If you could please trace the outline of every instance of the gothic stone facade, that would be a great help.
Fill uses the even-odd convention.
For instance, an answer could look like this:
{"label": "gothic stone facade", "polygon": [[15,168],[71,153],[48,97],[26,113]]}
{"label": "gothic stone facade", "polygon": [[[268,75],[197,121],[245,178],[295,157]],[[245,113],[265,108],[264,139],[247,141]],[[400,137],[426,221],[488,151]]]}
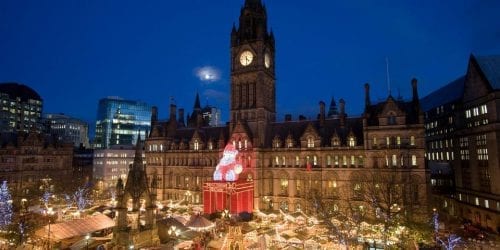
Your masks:
{"label": "gothic stone facade", "polygon": [[186,200],[193,203],[202,203],[202,186],[204,182],[212,180],[212,174],[226,144],[231,142],[240,150],[245,170],[239,177],[255,182],[254,209],[281,209],[291,211],[310,210],[309,196],[312,190],[320,191],[323,197],[339,203],[350,200],[362,201],[364,189],[368,187],[370,176],[383,175],[396,176],[397,182],[392,185],[400,190],[404,199],[395,203],[423,214],[427,212],[428,186],[424,155],[424,122],[418,99],[416,79],[412,81],[413,99],[408,101],[390,96],[384,102],[371,104],[369,94],[369,84],[365,85],[365,111],[361,117],[349,117],[345,112],[345,101],[340,99],[337,113],[334,100],[327,115],[324,102],[320,102],[318,118],[314,120],[292,120],[288,115],[284,122],[276,121],[275,84],[275,40],[272,32],[268,32],[266,8],[257,0],[246,0],[242,9],[238,27],[233,27],[231,34],[231,90],[230,121],[226,127],[205,127],[200,118],[196,124],[184,125],[182,117],[178,118],[175,105],[170,106],[170,120],[158,121],[157,108],[153,109],[152,130],[146,141],[146,159],[149,172],[158,174],[158,200]]}
{"label": "gothic stone facade", "polygon": [[73,144],[62,144],[53,138],[42,135],[32,129],[30,132],[6,133],[0,135],[0,180],[6,180],[13,196],[14,202],[18,202],[23,198],[33,202],[37,202],[40,196],[40,186],[46,185],[54,191],[60,190],[68,185],[63,181],[72,181],[73,167],[72,168],[73,153]]}

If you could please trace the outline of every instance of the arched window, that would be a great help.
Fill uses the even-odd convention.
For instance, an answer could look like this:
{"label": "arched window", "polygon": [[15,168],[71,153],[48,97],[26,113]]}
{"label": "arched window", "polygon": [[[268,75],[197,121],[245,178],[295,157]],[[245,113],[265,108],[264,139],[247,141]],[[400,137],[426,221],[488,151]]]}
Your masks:
{"label": "arched window", "polygon": [[200,145],[199,144],[198,140],[196,140],[195,139],[194,143],[193,147],[194,145],[194,150],[199,150]]}
{"label": "arched window", "polygon": [[412,155],[412,166],[417,166],[417,159],[416,155]]}
{"label": "arched window", "polygon": [[416,137],[412,136],[410,138],[410,145],[413,146],[415,145],[415,138]]}

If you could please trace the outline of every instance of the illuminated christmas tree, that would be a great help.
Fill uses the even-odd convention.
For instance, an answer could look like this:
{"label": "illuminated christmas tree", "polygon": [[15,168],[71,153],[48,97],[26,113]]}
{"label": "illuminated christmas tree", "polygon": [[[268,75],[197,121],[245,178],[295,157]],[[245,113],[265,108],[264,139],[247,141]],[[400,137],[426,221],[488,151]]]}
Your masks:
{"label": "illuminated christmas tree", "polygon": [[4,230],[7,226],[11,224],[12,220],[12,199],[6,181],[3,181],[2,185],[0,187],[0,229]]}

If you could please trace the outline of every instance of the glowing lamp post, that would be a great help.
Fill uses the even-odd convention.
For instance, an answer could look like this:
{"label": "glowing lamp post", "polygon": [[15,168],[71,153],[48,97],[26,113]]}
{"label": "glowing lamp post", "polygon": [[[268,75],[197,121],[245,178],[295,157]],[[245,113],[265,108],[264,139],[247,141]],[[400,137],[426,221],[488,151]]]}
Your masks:
{"label": "glowing lamp post", "polygon": [[86,249],[88,250],[88,242],[90,238],[90,236],[88,233],[85,237],[86,243]]}
{"label": "glowing lamp post", "polygon": [[55,213],[52,208],[53,207],[49,207],[46,211],[46,215],[48,219],[48,236],[47,234],[48,242],[48,249],[50,249],[51,240],[50,238],[51,224],[51,220],[50,216],[54,215]]}

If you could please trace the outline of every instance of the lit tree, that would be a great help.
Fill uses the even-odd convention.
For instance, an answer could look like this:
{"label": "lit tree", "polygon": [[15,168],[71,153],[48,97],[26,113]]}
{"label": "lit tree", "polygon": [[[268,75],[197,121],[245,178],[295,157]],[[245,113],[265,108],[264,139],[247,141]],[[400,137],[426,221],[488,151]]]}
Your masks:
{"label": "lit tree", "polygon": [[46,208],[47,210],[48,208],[50,199],[52,195],[52,194],[47,188],[41,198]]}
{"label": "lit tree", "polygon": [[8,188],[7,183],[8,182],[4,181],[0,187],[0,229],[4,230],[7,226],[11,224],[12,220],[12,200],[10,192]]}
{"label": "lit tree", "polygon": [[89,203],[90,205],[90,201],[88,198],[88,191],[85,187],[81,187],[77,189],[73,195],[74,200],[77,206],[79,211],[82,212]]}
{"label": "lit tree", "polygon": [[67,208],[70,208],[72,206],[73,202],[73,200],[71,196],[67,194],[64,194],[64,198]]}
{"label": "lit tree", "polygon": [[462,243],[461,237],[457,237],[459,236],[452,234],[443,240],[438,238],[438,240],[441,244],[441,245],[445,247],[446,250],[452,250],[460,244]]}
{"label": "lit tree", "polygon": [[311,201],[315,212],[318,218],[322,221],[329,232],[331,239],[336,241],[346,249],[350,249],[350,244],[352,239],[356,238],[361,228],[361,223],[365,215],[363,206],[360,206],[353,201],[347,200],[342,201],[342,204],[336,204],[332,201],[324,198],[318,190],[312,190]]}

